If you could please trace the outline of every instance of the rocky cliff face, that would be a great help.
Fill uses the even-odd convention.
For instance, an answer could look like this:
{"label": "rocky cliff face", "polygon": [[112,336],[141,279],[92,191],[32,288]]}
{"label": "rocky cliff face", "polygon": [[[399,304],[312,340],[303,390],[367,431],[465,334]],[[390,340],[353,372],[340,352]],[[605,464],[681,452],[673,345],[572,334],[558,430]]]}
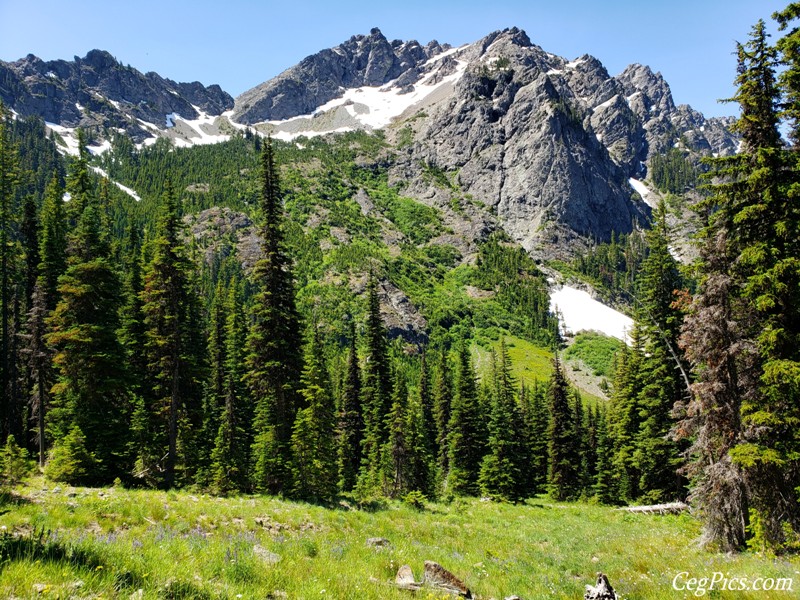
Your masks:
{"label": "rocky cliff face", "polygon": [[423,47],[417,41],[403,42],[397,40],[389,42],[378,28],[373,28],[368,36],[356,35],[337,47],[324,50],[308,57],[276,77],[246,92],[237,98],[233,119],[246,125],[265,121],[286,119],[309,113],[333,99],[340,97],[345,89],[366,86],[381,86],[396,79],[401,87],[414,84],[421,77],[417,67],[447,48],[433,41]]}
{"label": "rocky cliff face", "polygon": [[152,72],[145,74],[119,63],[107,52],[93,49],[83,58],[45,62],[32,55],[12,63],[0,62],[0,99],[22,116],[37,115],[52,123],[67,127],[84,127],[90,131],[125,130],[137,143],[153,135],[151,127],[144,126],[141,121],[166,129],[165,115],[176,113],[187,119],[197,119],[199,110],[211,115],[217,115],[233,107],[233,98],[217,85],[204,86],[198,82],[188,83],[177,83]]}
{"label": "rocky cliff face", "polygon": [[678,144],[693,161],[707,154],[725,155],[735,152],[737,142],[724,119],[707,119],[686,105],[676,106],[664,77],[639,64],[631,65],[618,76],[611,76],[600,61],[588,54],[572,61],[551,54],[533,44],[524,31],[514,28],[492,33],[476,43],[446,51],[436,43],[423,48],[417,42],[388,42],[377,30],[305,59],[297,66],[237,98],[234,118],[285,139],[347,129],[385,127],[388,138],[401,148],[391,168],[392,181],[404,187],[404,193],[438,208],[478,238],[499,226],[536,256],[553,257],[554,248],[566,250],[588,238],[607,239],[612,232],[624,232],[647,220],[650,209],[630,185],[630,179],[646,180],[650,158]]}

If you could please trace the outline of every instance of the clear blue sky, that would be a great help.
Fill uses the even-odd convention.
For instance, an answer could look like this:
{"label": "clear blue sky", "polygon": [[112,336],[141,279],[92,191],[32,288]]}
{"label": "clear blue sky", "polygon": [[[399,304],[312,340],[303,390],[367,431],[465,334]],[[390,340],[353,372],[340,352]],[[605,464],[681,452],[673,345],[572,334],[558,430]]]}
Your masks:
{"label": "clear blue sky", "polygon": [[772,13],[787,6],[789,0],[494,0],[375,0],[371,2],[304,0],[219,0],[171,1],[135,0],[0,0],[0,60],[12,61],[32,53],[44,59],[69,59],[95,48],[108,50],[120,61],[144,72],[153,71],[174,80],[216,83],[235,96],[290,67],[308,55],[378,26],[388,39],[415,39],[424,44],[432,39],[456,45],[472,42],[497,29],[514,26],[525,29],[532,41],[550,52],[572,59],[587,52],[599,58],[613,76],[633,62],[644,63],[661,72],[671,86],[676,103],[688,103],[708,116],[736,114],[736,106],[717,104],[717,99],[731,96],[735,71],[734,42],[745,41],[752,26],[760,17],[769,22]]}

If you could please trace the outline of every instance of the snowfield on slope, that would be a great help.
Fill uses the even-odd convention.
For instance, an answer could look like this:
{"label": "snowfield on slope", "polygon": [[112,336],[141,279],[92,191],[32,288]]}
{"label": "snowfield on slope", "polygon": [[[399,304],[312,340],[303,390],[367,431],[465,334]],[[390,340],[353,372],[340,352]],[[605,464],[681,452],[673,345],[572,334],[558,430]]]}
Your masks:
{"label": "snowfield on slope", "polygon": [[550,310],[558,313],[561,321],[562,331],[573,334],[586,330],[598,331],[607,335],[629,343],[629,335],[633,327],[633,319],[611,308],[592,298],[587,292],[568,286],[564,286],[550,293]]}
{"label": "snowfield on slope", "polygon": [[[341,97],[332,100],[316,108],[311,114],[301,115],[284,120],[267,121],[273,128],[272,137],[286,141],[290,141],[300,136],[311,137],[337,131],[348,131],[358,129],[376,130],[386,127],[395,119],[415,105],[423,105],[454,84],[464,75],[468,62],[456,60],[457,68],[449,75],[439,78],[436,72],[429,73],[420,81],[412,86],[412,91],[402,90],[394,86],[396,80],[377,87],[368,86],[346,89]],[[431,58],[426,65],[434,64],[464,48],[458,47]]]}

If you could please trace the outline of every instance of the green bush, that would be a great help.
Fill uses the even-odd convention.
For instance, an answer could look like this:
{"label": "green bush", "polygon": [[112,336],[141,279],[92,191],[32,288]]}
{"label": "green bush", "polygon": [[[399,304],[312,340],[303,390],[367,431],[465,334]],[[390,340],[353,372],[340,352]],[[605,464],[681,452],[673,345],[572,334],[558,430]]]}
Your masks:
{"label": "green bush", "polygon": [[29,472],[31,467],[26,448],[22,448],[17,444],[14,435],[9,435],[0,455],[0,480],[7,485],[14,485],[20,482]]}
{"label": "green bush", "polygon": [[64,439],[56,443],[50,452],[44,471],[46,477],[52,481],[78,485],[88,483],[90,475],[95,472],[98,462],[94,455],[87,450],[85,437],[79,427],[75,425]]}

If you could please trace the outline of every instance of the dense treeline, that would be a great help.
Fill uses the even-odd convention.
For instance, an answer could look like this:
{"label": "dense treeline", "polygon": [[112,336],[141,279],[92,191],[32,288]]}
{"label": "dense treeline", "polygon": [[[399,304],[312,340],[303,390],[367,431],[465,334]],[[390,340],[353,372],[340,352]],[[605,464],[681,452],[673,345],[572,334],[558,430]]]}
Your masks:
{"label": "dense treeline", "polygon": [[649,163],[649,175],[656,187],[661,191],[667,193],[682,194],[696,186],[699,176],[699,170],[687,157],[685,151],[678,148],[670,148],[666,153],[653,156]]}
{"label": "dense treeline", "polygon": [[581,278],[590,280],[597,290],[607,302],[631,305],[634,301],[636,280],[647,251],[645,240],[642,231],[634,231],[629,234],[612,234],[610,241],[598,243],[592,246],[586,254],[581,254],[574,259],[570,267],[580,274]]}

